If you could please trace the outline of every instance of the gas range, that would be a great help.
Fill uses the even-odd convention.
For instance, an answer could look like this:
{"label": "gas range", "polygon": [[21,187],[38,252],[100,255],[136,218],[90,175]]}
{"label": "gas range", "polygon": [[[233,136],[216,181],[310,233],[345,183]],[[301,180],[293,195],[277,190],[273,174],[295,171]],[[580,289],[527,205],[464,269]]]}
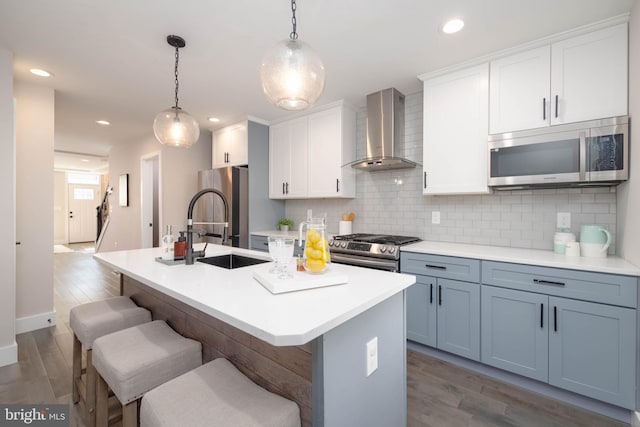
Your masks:
{"label": "gas range", "polygon": [[331,262],[368,267],[391,271],[399,271],[400,246],[420,241],[418,237],[356,233],[357,234],[341,235],[335,236],[329,242],[331,257]]}

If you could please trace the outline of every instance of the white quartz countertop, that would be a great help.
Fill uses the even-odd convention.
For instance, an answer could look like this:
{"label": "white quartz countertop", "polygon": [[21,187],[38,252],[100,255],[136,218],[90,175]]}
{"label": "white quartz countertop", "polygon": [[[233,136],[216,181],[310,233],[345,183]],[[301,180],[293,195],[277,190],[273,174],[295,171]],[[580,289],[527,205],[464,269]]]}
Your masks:
{"label": "white quartz countertop", "polygon": [[[296,226],[296,229],[285,232],[278,230],[274,230],[254,231],[250,233],[252,235],[268,237],[270,236],[274,236],[278,237],[281,236],[293,238],[297,240],[299,237],[299,230]],[[334,233],[327,233],[326,237],[331,238],[336,234]]]}
{"label": "white quartz countertop", "polygon": [[487,260],[550,267],[633,276],[640,276],[640,268],[619,257],[596,258],[580,257],[568,257],[564,255],[557,254],[552,251],[503,247],[465,244],[428,241],[423,241],[401,247],[401,251]]}
{"label": "white quartz countertop", "polygon": [[[183,264],[168,266],[154,260],[161,255],[161,248],[98,253],[95,258],[113,269],[269,343],[277,346],[300,345],[305,344],[412,285],[416,276],[335,264],[330,265],[330,271],[347,275],[347,284],[273,295],[252,277],[255,268],[266,268],[264,264],[228,270],[198,262],[188,266]],[[233,253],[269,260],[268,253],[208,244],[205,256],[212,256]],[[194,245],[196,249],[201,249],[202,245]]]}

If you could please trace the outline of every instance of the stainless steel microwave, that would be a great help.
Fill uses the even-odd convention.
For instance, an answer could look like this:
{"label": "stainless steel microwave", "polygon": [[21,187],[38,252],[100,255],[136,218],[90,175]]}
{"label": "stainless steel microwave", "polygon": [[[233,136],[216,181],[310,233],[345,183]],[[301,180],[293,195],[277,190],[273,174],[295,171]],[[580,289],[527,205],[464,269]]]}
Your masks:
{"label": "stainless steel microwave", "polygon": [[488,185],[497,189],[516,189],[520,188],[604,185],[614,185],[628,179],[629,122],[628,115],[612,118],[561,125],[489,136],[488,147],[489,174]]}

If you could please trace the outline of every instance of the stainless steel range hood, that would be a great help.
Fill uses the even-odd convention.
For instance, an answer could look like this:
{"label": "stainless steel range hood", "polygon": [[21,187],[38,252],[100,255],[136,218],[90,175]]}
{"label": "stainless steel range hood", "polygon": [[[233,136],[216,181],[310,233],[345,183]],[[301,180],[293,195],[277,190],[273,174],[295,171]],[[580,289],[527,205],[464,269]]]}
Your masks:
{"label": "stainless steel range hood", "polygon": [[404,147],[404,95],[392,87],[381,91],[367,95],[366,158],[351,163],[352,168],[370,171],[397,169],[414,168],[417,163],[397,156],[402,154]]}

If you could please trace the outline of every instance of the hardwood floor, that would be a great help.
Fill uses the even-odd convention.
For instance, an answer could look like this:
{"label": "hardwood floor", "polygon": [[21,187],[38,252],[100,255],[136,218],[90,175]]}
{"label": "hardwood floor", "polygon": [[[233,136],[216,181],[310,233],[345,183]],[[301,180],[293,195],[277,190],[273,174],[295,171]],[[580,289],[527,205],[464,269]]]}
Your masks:
{"label": "hardwood floor", "polygon": [[[408,351],[408,427],[451,427],[502,426],[569,427],[573,426],[622,427],[627,424],[541,396],[413,351]],[[93,259],[89,252],[74,252],[54,254],[54,294],[57,317],[57,326],[17,335],[19,363],[0,368],[0,403],[70,403],[71,426],[83,427],[80,407],[71,404],[72,335],[68,325],[70,307],[115,295],[119,293],[119,277]]]}

